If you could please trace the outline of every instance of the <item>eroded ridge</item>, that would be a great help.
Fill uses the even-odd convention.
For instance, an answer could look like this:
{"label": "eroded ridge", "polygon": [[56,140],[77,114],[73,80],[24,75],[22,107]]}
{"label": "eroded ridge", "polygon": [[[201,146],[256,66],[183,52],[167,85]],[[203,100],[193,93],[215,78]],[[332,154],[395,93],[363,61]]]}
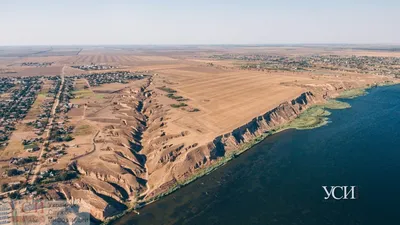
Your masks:
{"label": "eroded ridge", "polygon": [[145,144],[145,133],[151,124],[162,117],[162,109],[154,99],[152,89],[151,91],[152,78],[148,78],[139,85],[134,85],[123,89],[114,94],[110,100],[105,103],[98,109],[93,112],[86,115],[86,119],[90,121],[94,121],[101,126],[96,127],[97,131],[93,137],[93,148],[84,155],[76,157],[69,165],[70,169],[76,171],[79,175],[81,179],[60,186],[59,190],[67,200],[81,199],[91,204],[96,212],[92,215],[98,219],[102,220],[119,212],[137,201],[140,194],[147,192],[148,172],[146,165],[147,161],[147,156],[142,152]]}

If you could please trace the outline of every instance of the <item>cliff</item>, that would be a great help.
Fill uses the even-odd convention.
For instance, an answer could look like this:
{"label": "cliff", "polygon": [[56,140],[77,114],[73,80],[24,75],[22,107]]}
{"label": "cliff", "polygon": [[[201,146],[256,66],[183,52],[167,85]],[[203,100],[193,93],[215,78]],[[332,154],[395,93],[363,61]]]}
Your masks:
{"label": "cliff", "polygon": [[278,127],[296,118],[299,114],[312,105],[318,102],[317,98],[312,92],[305,92],[295,99],[285,102],[268,112],[251,120],[249,123],[237,128],[231,132],[220,136],[214,139],[214,141],[210,145],[211,159],[223,156],[225,152],[234,151],[242,144],[250,141],[257,137]]}
{"label": "cliff", "polygon": [[[145,199],[149,200],[167,192],[179,185],[186,182],[196,176],[203,170],[217,166],[219,160],[238,151],[243,145],[250,142],[266,133],[270,132],[293,120],[309,107],[316,103],[324,101],[323,96],[317,97],[311,92],[305,92],[296,98],[290,101],[283,102],[273,109],[261,115],[254,118],[249,122],[239,127],[228,133],[215,137],[212,141],[205,145],[197,146],[187,151],[185,156],[178,162],[171,160],[164,163],[167,168],[168,164],[175,169],[170,171],[172,179],[166,180],[162,183],[158,183],[158,187],[155,188],[146,195]],[[150,173],[150,181],[152,175]]]}

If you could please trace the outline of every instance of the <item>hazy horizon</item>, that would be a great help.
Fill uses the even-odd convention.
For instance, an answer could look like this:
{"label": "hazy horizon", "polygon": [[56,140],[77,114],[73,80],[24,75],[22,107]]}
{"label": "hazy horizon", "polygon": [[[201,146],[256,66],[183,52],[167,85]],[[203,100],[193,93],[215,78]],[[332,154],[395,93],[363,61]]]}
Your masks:
{"label": "hazy horizon", "polygon": [[0,29],[3,33],[0,37],[0,46],[88,46],[111,45],[115,46],[132,45],[242,45],[315,45],[339,44],[362,45],[400,45],[400,32],[396,27],[396,23],[400,20],[400,16],[397,12],[400,8],[400,2],[390,0],[377,2],[356,0],[350,1],[339,0],[335,2],[322,2],[314,0],[296,1],[268,1],[250,0],[245,2],[235,1],[203,1],[194,3],[180,0],[173,0],[166,2],[158,0],[142,1],[117,0],[112,2],[91,0],[80,2],[75,0],[59,3],[47,0],[32,1],[16,0],[1,0],[0,5]]}

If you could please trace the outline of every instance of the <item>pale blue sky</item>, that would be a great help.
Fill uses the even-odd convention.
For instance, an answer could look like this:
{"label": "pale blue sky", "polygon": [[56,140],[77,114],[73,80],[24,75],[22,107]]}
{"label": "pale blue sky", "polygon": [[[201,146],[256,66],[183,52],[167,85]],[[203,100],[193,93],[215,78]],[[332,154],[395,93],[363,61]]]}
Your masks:
{"label": "pale blue sky", "polygon": [[197,0],[115,0],[111,1],[93,0],[0,0],[0,45],[71,45],[126,44],[264,44],[323,43],[400,44],[400,0],[383,0],[379,1],[361,0],[281,0],[277,1],[265,0]]}

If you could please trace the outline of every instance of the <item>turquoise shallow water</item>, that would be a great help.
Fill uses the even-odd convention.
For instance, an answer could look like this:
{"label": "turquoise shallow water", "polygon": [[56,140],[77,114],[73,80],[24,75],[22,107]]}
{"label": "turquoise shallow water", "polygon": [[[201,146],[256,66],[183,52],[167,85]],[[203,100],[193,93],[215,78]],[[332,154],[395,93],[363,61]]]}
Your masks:
{"label": "turquoise shallow water", "polygon": [[[330,123],[326,126],[311,130],[288,130],[269,137],[259,144],[211,174],[198,180],[170,195],[140,210],[140,215],[129,214],[113,224],[159,225],[164,224],[192,224],[196,225],[229,224],[315,225],[331,224],[336,225],[358,224],[363,225],[379,225],[400,224],[400,86],[389,86],[372,89],[368,95],[347,101],[353,106],[348,110],[331,110]],[[357,186],[357,200],[323,200],[326,195],[321,186]]]}

